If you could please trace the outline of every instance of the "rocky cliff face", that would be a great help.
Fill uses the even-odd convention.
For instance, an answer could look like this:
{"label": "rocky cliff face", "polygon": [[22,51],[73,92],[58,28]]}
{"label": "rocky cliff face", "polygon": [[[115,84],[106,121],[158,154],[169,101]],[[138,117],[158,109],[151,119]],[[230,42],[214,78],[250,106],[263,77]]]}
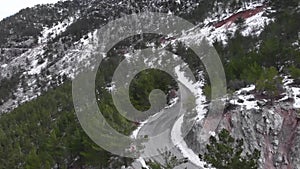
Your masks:
{"label": "rocky cliff face", "polygon": [[[299,111],[294,108],[294,99],[287,99],[287,100],[278,102],[278,101],[273,102],[259,101],[259,107],[255,108],[246,109],[240,106],[237,106],[227,103],[227,108],[222,115],[222,119],[219,124],[217,131],[219,131],[224,128],[231,132],[233,137],[243,139],[244,141],[244,147],[245,153],[247,152],[251,153],[256,149],[260,150],[261,154],[260,163],[260,168],[265,169],[293,169],[300,168],[300,160],[298,156],[300,152],[300,124],[300,118]],[[205,148],[204,144],[200,144],[201,137],[200,132],[203,129],[200,121],[193,129],[185,139],[188,144],[196,153],[203,153],[203,149]]]}

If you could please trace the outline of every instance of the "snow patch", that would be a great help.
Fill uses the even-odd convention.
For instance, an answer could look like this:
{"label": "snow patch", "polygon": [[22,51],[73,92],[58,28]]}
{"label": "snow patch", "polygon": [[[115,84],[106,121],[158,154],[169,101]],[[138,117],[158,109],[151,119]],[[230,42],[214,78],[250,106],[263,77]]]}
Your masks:
{"label": "snow patch", "polygon": [[293,103],[294,108],[300,108],[300,88],[296,87],[292,87],[291,89],[293,94],[292,95],[294,99],[294,105]]}
{"label": "snow patch", "polygon": [[214,137],[216,137],[216,133],[212,131],[210,131],[209,134]]}
{"label": "snow patch", "polygon": [[50,28],[44,27],[44,30],[41,32],[42,36],[38,38],[40,39],[38,40],[39,44],[41,44],[45,43],[50,40],[53,39],[63,32],[75,21],[75,17],[70,17],[70,18],[63,20],[65,21],[60,22],[56,25]]}
{"label": "snow patch", "polygon": [[137,139],[138,135],[139,132],[142,128],[148,121],[149,120],[144,120],[146,121],[141,122],[138,128],[133,131],[130,137],[136,139]]}
{"label": "snow patch", "polygon": [[250,86],[243,88],[237,91],[236,93],[240,95],[241,94],[245,92],[249,92],[255,90],[255,85],[250,85]]}
{"label": "snow patch", "polygon": [[248,93],[251,91],[255,90],[255,85],[250,85],[249,87],[243,88],[239,90],[234,93],[234,99],[233,99],[229,101],[231,104],[241,106],[241,110],[259,109],[259,107],[255,98],[254,95]]}
{"label": "snow patch", "polygon": [[111,92],[115,91],[116,87],[114,83],[111,83],[108,87],[104,88],[111,93]]}
{"label": "snow patch", "polygon": [[139,161],[142,166],[143,167],[147,169],[150,169],[148,165],[147,167],[145,160],[141,157],[136,160]]}
{"label": "snow patch", "polygon": [[48,60],[47,58],[42,64],[38,65],[38,60],[34,60],[33,62],[34,66],[35,67],[28,72],[29,75],[40,74],[42,70],[43,69],[47,66]]}
{"label": "snow patch", "polygon": [[294,82],[294,80],[287,76],[284,76],[283,80],[283,84],[284,88],[286,91],[285,96],[277,101],[278,102],[286,100],[293,97],[294,101],[293,107],[298,109],[299,107],[300,109],[300,87],[293,87],[289,86]]}
{"label": "snow patch", "polygon": [[240,32],[244,36],[249,36],[253,35],[258,36],[261,34],[264,29],[264,27],[273,21],[275,19],[271,19],[265,16],[263,16],[264,12],[261,12],[245,20],[245,24],[246,28]]}
{"label": "snow patch", "polygon": [[172,107],[177,103],[178,103],[179,99],[179,97],[177,97],[170,100],[170,105],[166,106],[165,109],[168,109]]}

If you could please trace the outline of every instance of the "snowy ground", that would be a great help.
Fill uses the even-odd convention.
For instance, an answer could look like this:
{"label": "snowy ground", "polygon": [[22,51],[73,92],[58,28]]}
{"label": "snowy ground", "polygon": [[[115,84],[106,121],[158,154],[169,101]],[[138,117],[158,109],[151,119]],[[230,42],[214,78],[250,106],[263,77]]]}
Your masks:
{"label": "snowy ground", "polygon": [[285,96],[279,100],[278,99],[278,103],[280,101],[284,101],[290,98],[292,98],[294,101],[294,105],[293,103],[294,108],[295,108],[299,109],[300,107],[300,87],[292,86],[291,85],[294,81],[294,80],[287,76],[284,76],[283,80],[284,88],[287,91],[284,94]]}
{"label": "snowy ground", "polygon": [[241,107],[241,111],[242,110],[259,109],[259,107],[257,103],[257,101],[254,96],[254,95],[248,93],[251,91],[255,90],[255,85],[250,85],[249,87],[243,88],[235,92],[233,98],[229,102],[234,105],[237,105]]}
{"label": "snowy ground", "polygon": [[[89,65],[89,61],[93,53],[96,49],[97,45],[95,44],[98,42],[96,34],[96,31],[88,34],[86,39],[82,38],[77,42],[74,43],[74,47],[64,52],[62,56],[58,61],[54,62],[49,61],[48,58],[44,58],[44,62],[38,63],[45,53],[44,46],[46,45],[42,42],[46,41],[45,37],[40,37],[41,44],[29,50],[22,54],[3,66],[1,66],[1,75],[3,78],[7,74],[12,74],[15,67],[19,67],[25,70],[22,75],[26,81],[19,83],[17,89],[13,94],[17,98],[13,100],[11,99],[3,103],[0,107],[0,113],[10,111],[19,106],[19,105],[32,100],[40,96],[43,90],[46,91],[50,87],[51,83],[57,86],[62,84],[62,79],[58,78],[64,75],[70,78],[74,78],[76,74],[80,69],[82,65],[87,66]],[[62,31],[64,29],[63,25],[67,25],[72,23],[72,19],[67,22],[60,23],[52,28],[45,28],[45,32],[48,32],[50,30],[57,30],[55,36],[56,36],[60,33],[58,30]],[[41,74],[44,69],[47,69],[50,73],[50,75],[42,76]],[[46,86],[38,87],[38,81],[46,81]],[[58,55],[53,55],[53,58],[56,59]]]}
{"label": "snowy ground", "polygon": [[49,28],[48,27],[44,27],[44,30],[40,33],[43,35],[39,38],[38,42],[41,44],[47,43],[48,41],[53,39],[62,33],[67,29],[67,27],[71,25],[77,19],[73,16],[67,19],[66,19],[62,22],[56,23],[58,24],[54,26]]}
{"label": "snowy ground", "polygon": [[[258,103],[258,99],[256,99],[254,95],[249,93],[250,92],[255,90],[255,85],[251,85],[249,86],[241,89],[235,92],[234,91],[233,97],[229,102],[234,105],[237,105],[241,107],[241,110],[258,109],[259,109]],[[276,101],[277,102],[283,102],[289,99],[293,99],[294,102],[293,105],[294,108],[299,109],[300,107],[300,87],[294,86],[292,85],[294,81],[294,80],[287,76],[284,76],[283,79],[283,88],[285,89],[285,93],[281,94],[284,96],[282,98]]]}
{"label": "snowy ground", "polygon": [[[216,41],[219,41],[226,45],[229,38],[233,36],[238,29],[238,26],[234,23],[226,24],[216,29],[213,25],[209,26],[210,24],[211,23],[220,21],[233,15],[235,14],[233,13],[225,13],[220,17],[218,17],[214,16],[206,18],[203,23],[207,26],[205,26],[201,28],[198,26],[188,32],[178,39],[183,41],[186,43],[196,43],[200,44],[203,37],[204,37],[208,40],[210,44],[212,44]],[[262,11],[253,16],[246,19],[244,24],[244,28],[240,30],[243,36],[259,36],[263,30],[266,25],[267,25],[274,20],[273,19],[266,16],[264,16],[265,12],[266,11]],[[247,9],[242,8],[236,11],[237,12],[242,11],[248,9],[252,9],[257,6],[261,6],[264,4],[260,3],[255,3],[257,4],[250,4],[245,8]],[[269,7],[268,10],[270,10]]]}

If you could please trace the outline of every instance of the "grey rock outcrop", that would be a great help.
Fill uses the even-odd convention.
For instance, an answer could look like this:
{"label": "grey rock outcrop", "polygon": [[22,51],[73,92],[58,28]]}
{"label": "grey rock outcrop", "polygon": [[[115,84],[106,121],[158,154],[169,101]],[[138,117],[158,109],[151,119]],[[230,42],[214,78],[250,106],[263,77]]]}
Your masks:
{"label": "grey rock outcrop", "polygon": [[[299,117],[296,109],[294,109],[291,102],[281,102],[279,103],[274,103],[269,106],[263,106],[258,109],[243,110],[238,106],[224,112],[222,115],[222,119],[217,130],[219,131],[224,128],[231,132],[232,136],[244,140],[244,151],[250,153],[257,149],[261,151],[260,164],[260,168],[265,169],[296,169],[300,168],[300,160],[298,156],[300,153],[300,136]],[[195,125],[185,139],[188,145],[197,153],[202,153],[206,145],[200,141],[202,127],[201,122]]]}

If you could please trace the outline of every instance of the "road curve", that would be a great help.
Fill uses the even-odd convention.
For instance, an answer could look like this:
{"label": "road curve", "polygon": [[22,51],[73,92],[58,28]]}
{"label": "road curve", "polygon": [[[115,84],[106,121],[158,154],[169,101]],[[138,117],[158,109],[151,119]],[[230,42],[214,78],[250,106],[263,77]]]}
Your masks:
{"label": "road curve", "polygon": [[[147,161],[147,160],[151,159],[163,164],[164,162],[163,158],[160,154],[160,150],[165,150],[166,148],[174,155],[179,159],[184,158],[180,150],[174,144],[171,139],[171,132],[174,125],[176,121],[182,115],[186,112],[186,111],[183,105],[185,104],[189,97],[193,96],[190,90],[180,83],[180,101],[176,104],[170,108],[164,109],[155,115],[149,118],[147,123],[140,129],[138,133],[138,137],[148,136],[149,140],[144,143],[145,148],[141,155],[141,157]],[[199,167],[190,162],[189,162],[176,167],[176,169],[199,169]],[[142,167],[139,161],[135,161],[132,165],[134,169],[141,169]]]}

